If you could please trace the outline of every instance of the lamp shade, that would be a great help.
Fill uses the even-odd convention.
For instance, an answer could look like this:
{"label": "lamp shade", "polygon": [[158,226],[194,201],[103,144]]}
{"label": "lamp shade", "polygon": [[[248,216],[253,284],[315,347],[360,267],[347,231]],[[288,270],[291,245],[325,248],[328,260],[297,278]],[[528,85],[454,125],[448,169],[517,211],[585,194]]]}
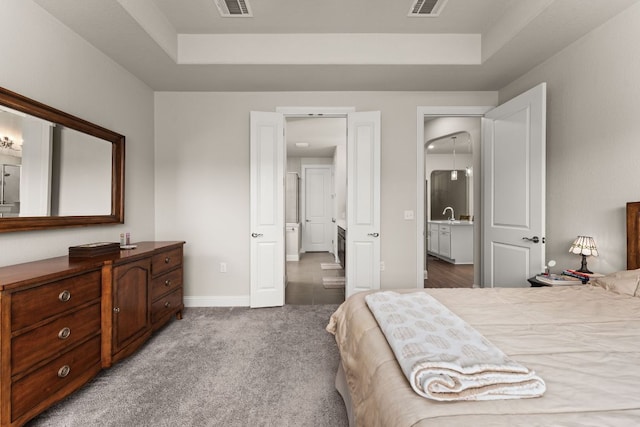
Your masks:
{"label": "lamp shade", "polygon": [[595,242],[593,238],[588,236],[578,236],[574,241],[571,246],[569,250],[570,253],[578,254],[588,256],[598,256],[598,253]]}

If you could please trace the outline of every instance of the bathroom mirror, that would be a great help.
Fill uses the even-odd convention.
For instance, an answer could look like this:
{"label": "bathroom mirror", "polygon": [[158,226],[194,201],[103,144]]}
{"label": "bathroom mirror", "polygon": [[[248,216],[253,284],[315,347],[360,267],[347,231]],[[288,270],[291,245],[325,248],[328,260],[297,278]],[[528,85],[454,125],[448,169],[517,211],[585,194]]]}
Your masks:
{"label": "bathroom mirror", "polygon": [[125,137],[119,134],[5,89],[0,88],[0,201],[0,232],[6,232],[119,223],[124,223],[124,153]]}
{"label": "bathroom mirror", "polygon": [[430,220],[444,220],[449,219],[449,212],[443,214],[445,207],[452,207],[454,211],[456,219],[460,219],[460,215],[469,215],[468,194],[468,182],[465,174],[465,170],[457,170],[457,180],[451,180],[451,170],[434,170],[431,174],[430,198],[431,204]]}

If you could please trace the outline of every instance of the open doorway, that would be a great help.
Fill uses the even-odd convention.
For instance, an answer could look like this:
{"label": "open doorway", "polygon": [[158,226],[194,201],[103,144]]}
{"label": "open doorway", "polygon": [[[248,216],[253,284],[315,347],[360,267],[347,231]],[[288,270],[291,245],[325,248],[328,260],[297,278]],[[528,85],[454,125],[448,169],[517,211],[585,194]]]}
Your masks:
{"label": "open doorway", "polygon": [[474,283],[474,266],[477,259],[474,255],[474,237],[476,233],[475,213],[479,200],[474,190],[475,186],[474,165],[479,162],[479,143],[481,132],[481,117],[439,117],[424,117],[424,148],[423,152],[424,164],[424,222],[425,238],[422,255],[425,268],[424,286],[430,288],[472,287]]}
{"label": "open doorway", "polygon": [[286,158],[285,135],[285,117],[346,117],[347,128],[346,155],[346,173],[349,184],[346,188],[346,215],[343,251],[345,262],[345,295],[349,296],[357,292],[380,289],[380,152],[381,116],[380,111],[367,111],[357,112],[351,107],[336,108],[278,107],[276,112],[250,111],[250,215],[251,223],[250,246],[251,254],[250,273],[251,281],[250,304],[251,308],[280,306],[285,303],[286,264],[285,259],[285,185]]}
{"label": "open doorway", "polygon": [[347,117],[313,117],[285,117],[286,136],[285,141],[287,154],[285,200],[285,223],[286,277],[285,304],[326,304],[343,302],[345,297],[345,273],[338,257],[337,244],[337,226],[346,220],[346,171]]}

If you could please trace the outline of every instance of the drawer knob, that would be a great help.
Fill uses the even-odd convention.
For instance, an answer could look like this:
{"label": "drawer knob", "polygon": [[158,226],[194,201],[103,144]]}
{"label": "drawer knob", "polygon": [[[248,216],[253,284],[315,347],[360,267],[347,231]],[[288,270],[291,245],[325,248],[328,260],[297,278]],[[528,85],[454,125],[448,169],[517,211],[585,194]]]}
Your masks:
{"label": "drawer knob", "polygon": [[118,307],[114,307],[113,310],[114,313],[118,313],[120,312],[120,308]]}
{"label": "drawer knob", "polygon": [[165,282],[165,286],[170,286],[171,284],[171,280],[169,279],[168,278]]}
{"label": "drawer knob", "polygon": [[58,299],[62,302],[66,302],[70,300],[71,296],[71,295],[70,291],[66,290],[64,290],[59,294]]}
{"label": "drawer knob", "polygon": [[68,338],[69,337],[71,332],[69,327],[64,327],[59,331],[58,336],[59,339],[64,340]]}
{"label": "drawer knob", "polygon": [[68,365],[64,365],[59,369],[57,374],[59,378],[64,378],[69,375],[71,369],[70,368]]}
{"label": "drawer knob", "polygon": [[169,308],[171,305],[172,304],[168,301],[166,301],[164,305],[166,307],[164,308]]}
{"label": "drawer knob", "polygon": [[170,261],[170,257],[165,257],[164,261],[167,265]]}

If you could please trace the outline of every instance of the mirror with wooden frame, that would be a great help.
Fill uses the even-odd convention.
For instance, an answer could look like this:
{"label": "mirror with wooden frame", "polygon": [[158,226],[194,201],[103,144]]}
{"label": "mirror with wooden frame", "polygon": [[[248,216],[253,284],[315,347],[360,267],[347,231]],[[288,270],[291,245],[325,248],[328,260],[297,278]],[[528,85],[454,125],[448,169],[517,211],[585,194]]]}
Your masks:
{"label": "mirror with wooden frame", "polygon": [[125,137],[119,134],[3,88],[0,88],[0,232],[5,232],[124,223],[124,167]]}

